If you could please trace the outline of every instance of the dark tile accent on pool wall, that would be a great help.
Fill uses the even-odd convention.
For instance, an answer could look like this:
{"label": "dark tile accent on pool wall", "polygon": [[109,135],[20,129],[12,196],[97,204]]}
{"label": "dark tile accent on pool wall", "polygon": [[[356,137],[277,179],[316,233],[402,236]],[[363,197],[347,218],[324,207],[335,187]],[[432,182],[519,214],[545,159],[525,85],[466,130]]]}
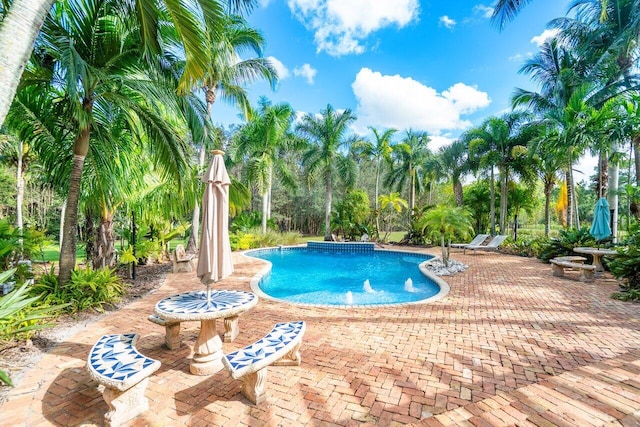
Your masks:
{"label": "dark tile accent on pool wall", "polygon": [[370,242],[329,242],[307,241],[307,248],[310,249],[334,252],[349,252],[353,253],[374,252],[374,243]]}

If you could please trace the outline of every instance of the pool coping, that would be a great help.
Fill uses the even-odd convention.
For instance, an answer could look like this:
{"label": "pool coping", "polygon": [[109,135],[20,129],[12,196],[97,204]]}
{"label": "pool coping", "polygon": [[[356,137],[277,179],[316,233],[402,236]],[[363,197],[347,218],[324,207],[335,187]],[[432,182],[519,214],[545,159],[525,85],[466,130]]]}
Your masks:
{"label": "pool coping", "polygon": [[[327,308],[360,309],[398,307],[410,305],[418,305],[431,303],[442,299],[447,296],[451,289],[448,283],[444,279],[428,270],[426,266],[428,263],[440,257],[435,256],[429,260],[421,262],[418,266],[420,272],[439,286],[440,290],[437,294],[423,300],[397,303],[381,304],[363,304],[353,305],[345,304],[341,305],[321,304],[316,304],[295,302],[273,297],[265,293],[260,289],[259,284],[263,277],[271,271],[272,267],[272,263],[266,260],[248,255],[247,253],[252,251],[261,250],[292,248],[306,248],[307,244],[301,244],[297,245],[281,245],[270,247],[251,249],[241,252],[241,255],[252,260],[259,260],[267,264],[258,273],[251,278],[250,283],[251,290],[260,298],[264,298],[270,300],[298,306]],[[383,249],[374,248],[374,252],[393,252],[411,254],[415,255],[417,252],[383,248]]]}

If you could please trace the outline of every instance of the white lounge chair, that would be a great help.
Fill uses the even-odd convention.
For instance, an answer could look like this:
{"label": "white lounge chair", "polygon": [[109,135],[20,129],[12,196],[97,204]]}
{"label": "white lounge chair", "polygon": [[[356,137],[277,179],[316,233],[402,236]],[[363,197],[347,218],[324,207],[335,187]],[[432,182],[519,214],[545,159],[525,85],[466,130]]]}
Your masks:
{"label": "white lounge chair", "polygon": [[496,235],[490,242],[485,245],[468,245],[465,249],[469,249],[474,251],[474,255],[476,250],[491,251],[497,251],[497,250],[507,237],[506,235]]}
{"label": "white lounge chair", "polygon": [[460,248],[464,249],[464,253],[466,253],[466,248],[470,246],[475,246],[480,245],[485,241],[488,236],[489,238],[489,234],[478,234],[471,242],[467,243],[452,243],[448,246],[451,248]]}

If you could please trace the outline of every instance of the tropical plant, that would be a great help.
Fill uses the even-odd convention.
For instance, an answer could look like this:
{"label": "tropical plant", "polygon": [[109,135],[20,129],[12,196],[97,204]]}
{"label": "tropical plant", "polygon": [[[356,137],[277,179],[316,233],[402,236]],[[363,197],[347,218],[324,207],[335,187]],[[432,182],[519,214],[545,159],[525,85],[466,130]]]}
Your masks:
{"label": "tropical plant", "polygon": [[469,141],[464,138],[467,134],[463,134],[463,137],[449,145],[440,148],[438,152],[438,159],[442,167],[442,172],[450,178],[453,190],[455,201],[457,206],[463,206],[464,202],[463,193],[462,178],[464,174],[472,170],[472,163],[469,157]]}
{"label": "tropical plant", "polygon": [[296,129],[302,136],[310,141],[310,147],[303,153],[302,164],[306,168],[308,180],[313,181],[319,173],[324,182],[325,190],[325,222],[324,239],[329,242],[332,238],[331,227],[331,222],[333,183],[334,178],[338,178],[348,187],[352,187],[355,182],[355,164],[351,159],[341,153],[341,148],[348,148],[352,140],[345,138],[348,127],[356,118],[349,109],[339,112],[335,110],[331,105],[327,105],[326,109],[320,112],[320,116],[308,114],[303,117]]}
{"label": "tropical plant", "polygon": [[294,190],[296,186],[296,181],[283,158],[282,153],[289,151],[296,151],[300,149],[300,140],[290,135],[289,131],[293,118],[293,110],[289,104],[284,103],[272,105],[266,98],[262,98],[259,103],[259,107],[248,124],[243,127],[234,141],[235,145],[233,149],[235,160],[246,159],[246,174],[248,181],[256,187],[262,197],[262,230],[265,234],[267,230],[267,222],[271,216],[271,206],[272,190],[274,175],[280,180],[287,189]]}
{"label": "tropical plant", "polygon": [[417,194],[422,190],[423,184],[425,179],[428,174],[427,166],[432,156],[431,152],[428,148],[429,136],[424,132],[415,132],[409,129],[401,142],[393,146],[391,167],[385,183],[391,186],[395,185],[400,192],[403,188],[408,188],[409,212],[409,216],[415,215],[416,203]]}
{"label": "tropical plant", "polygon": [[376,229],[376,234],[380,233],[379,212],[379,183],[381,168],[384,161],[389,161],[392,150],[391,145],[391,139],[398,130],[391,128],[382,132],[375,128],[369,127],[374,136],[375,142],[372,142],[364,140],[356,141],[352,147],[362,157],[372,159],[375,163],[375,171],[374,210]]}
{"label": "tropical plant", "polygon": [[621,281],[622,292],[614,297],[618,299],[629,300],[638,300],[640,296],[640,225],[635,221],[629,236],[625,241],[624,245],[619,248],[615,257],[610,260],[607,265],[613,275]]}
{"label": "tropical plant", "polygon": [[[170,111],[175,118],[181,116],[174,90],[155,80],[146,63],[141,61],[141,46],[147,46],[123,29],[131,27],[133,16],[122,16],[119,3],[74,0],[56,3],[44,26],[37,44],[39,70],[22,78],[27,85],[31,81],[45,83],[62,92],[60,102],[66,106],[68,129],[74,137],[72,153],[68,158],[72,165],[68,180],[67,200],[60,256],[60,278],[62,286],[69,280],[71,271],[75,268],[76,231],[81,180],[86,156],[95,156],[97,145],[91,143],[92,139],[109,141],[110,133],[102,131],[100,116],[111,114],[125,116],[129,131],[135,135],[135,140],[150,145],[157,166],[180,183],[187,175],[186,144],[165,114]],[[42,82],[39,76],[48,73],[57,78]],[[61,158],[49,159],[49,163],[59,163]],[[41,155],[47,155],[41,148],[36,147]],[[117,141],[112,141],[111,147],[118,147]]]}
{"label": "tropical plant", "polygon": [[392,192],[388,195],[380,195],[379,200],[383,223],[386,232],[382,238],[382,242],[386,241],[391,231],[395,219],[399,217],[403,209],[408,209],[408,203],[405,199],[401,198],[399,192]]}
{"label": "tropical plant", "polygon": [[[44,328],[51,325],[41,323],[63,308],[68,304],[53,306],[35,306],[42,299],[42,295],[38,295],[30,296],[30,289],[28,283],[24,284],[7,295],[0,297],[0,339],[5,339],[15,337],[21,334]],[[15,269],[11,269],[0,273],[0,285],[4,284],[15,274]],[[12,386],[11,380],[6,372],[0,370],[0,381]]]}
{"label": "tropical plant", "polygon": [[[240,109],[246,119],[251,119],[253,114],[248,96],[244,86],[256,81],[261,77],[269,81],[273,88],[277,82],[278,78],[277,74],[269,60],[261,57],[265,42],[264,38],[260,32],[250,26],[240,15],[230,15],[223,20],[224,27],[222,31],[209,32],[212,47],[211,59],[201,83],[207,107],[206,121],[212,128],[212,108],[218,97],[218,91],[222,100]],[[196,199],[192,217],[192,227],[190,236],[187,246],[187,251],[195,251],[199,230],[199,205]],[[222,149],[222,143],[214,132],[213,137],[204,138],[199,145],[198,169],[202,170],[204,166],[207,143],[213,143],[216,148]],[[246,56],[247,52],[253,53],[257,57],[241,58],[240,55]]]}
{"label": "tropical plant", "polygon": [[552,238],[548,244],[543,246],[538,257],[542,260],[546,262],[558,256],[565,256],[574,254],[573,248],[578,247],[584,247],[595,246],[595,239],[590,234],[588,228],[584,227],[579,229],[566,229],[560,230],[557,238]]}
{"label": "tropical plant", "polygon": [[350,190],[340,202],[336,203],[335,212],[332,223],[338,234],[342,234],[347,240],[356,240],[357,237],[369,232],[370,208],[369,200],[366,192],[362,190]]}
{"label": "tropical plant", "polygon": [[435,241],[439,241],[441,247],[442,261],[445,266],[449,266],[449,246],[453,238],[458,238],[463,240],[467,240],[473,232],[471,213],[464,209],[459,207],[438,206],[430,209],[422,216],[418,219],[419,228],[424,232],[426,236]]}

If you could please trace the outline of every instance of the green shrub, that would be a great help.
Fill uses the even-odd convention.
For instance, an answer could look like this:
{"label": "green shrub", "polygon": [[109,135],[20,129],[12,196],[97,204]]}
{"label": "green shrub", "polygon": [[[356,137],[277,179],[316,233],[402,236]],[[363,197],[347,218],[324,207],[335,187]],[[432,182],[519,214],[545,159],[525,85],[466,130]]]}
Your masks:
{"label": "green shrub", "polygon": [[95,270],[91,268],[73,270],[69,283],[63,287],[59,286],[58,279],[52,268],[50,272],[41,276],[33,288],[31,293],[44,293],[44,301],[51,304],[70,303],[66,310],[70,314],[90,308],[100,311],[104,311],[104,305],[118,302],[124,291],[124,285],[120,277],[115,274],[115,270],[106,268]]}
{"label": "green shrub", "polygon": [[613,275],[617,278],[622,280],[623,295],[618,295],[616,299],[631,300],[638,300],[640,296],[640,229],[637,224],[634,229],[624,243],[626,245],[618,249],[617,255],[608,262],[608,266]]}
{"label": "green shrub", "polygon": [[579,228],[581,229],[560,230],[557,238],[551,239],[548,243],[541,246],[541,250],[538,256],[543,261],[548,262],[549,260],[559,256],[573,255],[573,248],[583,246],[588,247],[595,246],[596,243],[594,238],[589,233],[588,228]]}
{"label": "green shrub", "polygon": [[518,241],[514,241],[510,238],[505,241],[502,247],[502,251],[510,254],[528,257],[539,257],[545,247],[546,248],[550,243],[550,239],[544,236],[526,236],[528,237],[518,239]]}
{"label": "green shrub", "polygon": [[[4,340],[14,338],[48,326],[43,321],[59,312],[65,307],[62,305],[56,306],[38,305],[42,297],[41,295],[36,295],[30,296],[29,284],[25,283],[17,289],[4,296],[0,297],[0,339]],[[16,269],[13,269],[0,273],[0,285],[6,283],[13,275]],[[12,386],[10,378],[4,371],[0,370],[0,381]]]}

